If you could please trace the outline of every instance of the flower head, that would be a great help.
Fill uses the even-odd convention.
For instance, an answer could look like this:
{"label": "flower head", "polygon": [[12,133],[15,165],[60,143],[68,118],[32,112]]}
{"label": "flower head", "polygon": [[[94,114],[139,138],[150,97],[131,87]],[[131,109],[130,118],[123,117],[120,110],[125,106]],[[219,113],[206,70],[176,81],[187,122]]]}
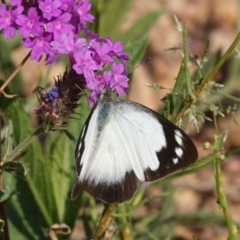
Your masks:
{"label": "flower head", "polygon": [[0,7],[0,30],[3,30],[4,33],[4,37],[8,39],[14,37],[16,32],[17,26],[16,22],[15,22],[18,15],[22,13],[23,9],[23,7],[21,6],[13,6],[11,10],[9,10],[8,6],[5,4],[1,4]]}
{"label": "flower head", "polygon": [[[110,38],[104,39],[97,34],[88,29],[87,24],[93,22],[94,18],[90,11],[92,5],[89,0],[80,0],[76,1],[72,0],[10,0],[10,6],[4,4],[0,4],[0,30],[3,30],[4,35],[7,39],[13,37],[17,31],[22,36],[23,46],[31,49],[31,53],[30,58],[39,61],[44,57],[47,64],[54,62],[59,54],[68,54],[70,65],[76,75],[79,75],[84,82],[86,86],[91,92],[89,99],[90,106],[94,104],[98,101],[103,89],[106,88],[116,92],[119,97],[128,92],[128,78],[126,70],[126,63],[129,58],[128,54],[123,51],[123,45],[119,42],[113,42]],[[61,95],[69,86],[65,83],[61,85],[59,78],[52,90],[44,95],[42,91],[38,89],[37,93],[45,104],[44,106],[50,106],[55,112],[59,112],[59,99],[62,99]],[[64,73],[63,77],[72,82],[69,77]],[[80,36],[87,35],[87,39]]]}
{"label": "flower head", "polygon": [[34,91],[37,95],[40,107],[34,111],[41,119],[47,121],[49,124],[49,129],[53,130],[60,127],[65,127],[69,116],[74,113],[75,109],[79,106],[78,101],[86,87],[85,82],[83,75],[79,75],[75,73],[76,72],[72,70],[68,72],[66,70],[62,76],[58,76],[52,89],[46,93],[44,93],[44,89],[38,86]]}
{"label": "flower head", "polygon": [[17,16],[16,23],[21,27],[19,31],[19,32],[22,36],[26,38],[30,36],[31,35],[36,36],[40,35],[42,31],[42,27],[40,22],[39,19],[40,18],[38,15],[37,9],[33,7],[31,7],[28,12],[27,15],[27,17],[25,14],[21,14]]}
{"label": "flower head", "polygon": [[88,12],[91,8],[91,3],[90,5],[89,1],[79,0],[77,4],[74,7],[74,8],[77,13],[79,17],[80,23],[84,25],[87,23],[85,22],[93,22],[94,18],[93,15],[89,14]]}
{"label": "flower head", "polygon": [[44,1],[40,1],[39,3],[39,7],[44,15],[42,16],[48,20],[50,20],[54,17],[59,17],[62,11],[60,10],[61,2],[60,0],[53,0],[55,1],[49,0],[45,0],[45,3]]}

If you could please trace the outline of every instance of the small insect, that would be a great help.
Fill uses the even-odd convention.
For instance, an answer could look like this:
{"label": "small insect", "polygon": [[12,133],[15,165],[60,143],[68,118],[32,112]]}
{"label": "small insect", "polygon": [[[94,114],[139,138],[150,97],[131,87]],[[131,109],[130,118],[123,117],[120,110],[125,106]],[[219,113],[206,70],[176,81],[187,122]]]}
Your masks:
{"label": "small insect", "polygon": [[197,149],[186,133],[175,125],[154,111],[142,105],[135,102],[117,99],[112,99],[110,90],[104,89],[99,100],[92,110],[85,124],[82,129],[75,151],[77,174],[77,178],[72,191],[72,199],[76,198],[82,188],[97,199],[109,204],[116,203],[120,203],[131,199],[136,191],[139,180],[143,182],[154,181],[174,172],[190,165],[196,161],[198,156]]}

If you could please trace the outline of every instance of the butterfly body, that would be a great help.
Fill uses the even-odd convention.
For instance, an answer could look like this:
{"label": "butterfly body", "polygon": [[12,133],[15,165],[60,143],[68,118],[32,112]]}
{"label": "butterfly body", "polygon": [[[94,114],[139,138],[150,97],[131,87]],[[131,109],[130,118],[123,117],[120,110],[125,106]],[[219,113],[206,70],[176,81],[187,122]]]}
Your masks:
{"label": "butterfly body", "polygon": [[150,109],[140,104],[130,101],[111,99],[111,94],[107,89],[102,95],[100,99],[91,112],[83,128],[79,138],[75,153],[77,170],[77,178],[72,193],[72,198],[75,199],[82,187],[90,194],[106,203],[118,203],[129,200],[133,195],[137,188],[138,180],[143,181],[154,181],[189,165],[196,161],[197,157],[197,151],[194,145],[187,135],[179,128],[169,121]]}

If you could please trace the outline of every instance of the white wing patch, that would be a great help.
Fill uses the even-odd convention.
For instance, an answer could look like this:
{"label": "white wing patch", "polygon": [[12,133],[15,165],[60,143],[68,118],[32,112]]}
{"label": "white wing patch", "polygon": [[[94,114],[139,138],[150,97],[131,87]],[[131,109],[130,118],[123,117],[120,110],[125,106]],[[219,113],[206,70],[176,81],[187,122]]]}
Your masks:
{"label": "white wing patch", "polygon": [[[80,182],[86,180],[95,184],[101,183],[110,184],[120,183],[124,178],[126,173],[133,171],[139,180],[145,181],[144,172],[147,169],[154,171],[159,168],[160,163],[155,152],[160,152],[162,148],[165,148],[167,144],[162,125],[161,125],[157,119],[148,112],[145,112],[136,105],[133,111],[133,105],[122,101],[106,101],[96,107],[92,115],[89,123],[85,139],[85,148],[82,154],[80,163],[81,169],[80,176],[78,176]],[[181,134],[180,132],[175,134],[175,138],[179,140]],[[180,156],[180,150],[176,150]]]}
{"label": "white wing patch", "polygon": [[178,163],[178,158],[173,158],[173,163],[176,164]]}
{"label": "white wing patch", "polygon": [[183,139],[183,137],[182,133],[178,130],[175,130],[175,139],[180,146],[182,146],[183,142],[182,137]]}
{"label": "white wing patch", "polygon": [[177,147],[176,149],[175,147],[175,152],[178,157],[181,158],[183,155],[183,150],[182,149]]}

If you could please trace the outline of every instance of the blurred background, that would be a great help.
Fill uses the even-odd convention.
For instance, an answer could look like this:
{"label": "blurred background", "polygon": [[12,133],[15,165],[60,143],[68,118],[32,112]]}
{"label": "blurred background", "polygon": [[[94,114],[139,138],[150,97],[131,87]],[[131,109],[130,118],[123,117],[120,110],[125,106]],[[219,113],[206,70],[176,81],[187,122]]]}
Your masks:
{"label": "blurred background", "polygon": [[[145,33],[149,38],[149,44],[143,60],[150,57],[149,61],[132,70],[133,76],[130,99],[143,104],[155,110],[159,109],[163,104],[161,100],[172,89],[182,61],[182,34],[176,28],[176,24],[173,16],[176,15],[181,22],[186,24],[188,35],[188,43],[194,60],[201,56],[206,40],[210,41],[208,55],[220,55],[226,51],[240,30],[240,0],[234,0],[153,0],[149,1],[141,0],[134,0],[122,22],[121,27],[123,31],[128,29],[147,13],[154,11],[161,11],[152,27]],[[178,219],[174,239],[192,239],[193,234],[202,240],[226,239],[228,235],[223,219],[217,217],[220,213],[216,202],[215,183],[212,166],[196,173],[185,176],[174,181],[174,186],[178,187],[174,193],[173,198],[176,205],[176,212],[183,217]],[[33,100],[36,104],[26,104],[27,110],[30,114],[37,105],[36,99],[32,92],[35,87],[41,84],[40,79],[44,78],[44,84],[50,88],[54,83],[54,77],[62,73],[66,66],[61,60],[50,67],[46,67],[44,61],[39,62],[28,61],[22,69],[23,89],[28,100]],[[234,220],[240,224],[240,154],[231,157],[222,164],[224,186],[230,211]],[[231,83],[227,94],[240,97],[239,61],[234,53],[232,58],[222,67],[215,78],[216,82],[226,84]],[[210,123],[202,123],[198,133],[194,127],[190,127],[189,133],[198,148],[200,158],[210,153],[202,148],[205,141],[213,142],[214,126]],[[221,131],[229,130],[229,137],[226,142],[226,149],[240,147],[240,126],[235,123],[230,124],[230,118],[219,117],[218,122]],[[147,214],[151,214],[163,207],[160,199],[156,199],[141,207],[134,213],[140,218]],[[29,50],[17,47],[12,53],[12,58],[17,66]],[[147,83],[151,84],[156,83],[162,86],[167,90],[154,90],[145,86]],[[240,120],[240,113],[236,113],[236,122]],[[222,103],[228,104],[228,100],[221,98]],[[81,224],[76,231],[81,231]],[[157,191],[153,187],[152,191]],[[148,191],[148,195],[153,193]]]}

